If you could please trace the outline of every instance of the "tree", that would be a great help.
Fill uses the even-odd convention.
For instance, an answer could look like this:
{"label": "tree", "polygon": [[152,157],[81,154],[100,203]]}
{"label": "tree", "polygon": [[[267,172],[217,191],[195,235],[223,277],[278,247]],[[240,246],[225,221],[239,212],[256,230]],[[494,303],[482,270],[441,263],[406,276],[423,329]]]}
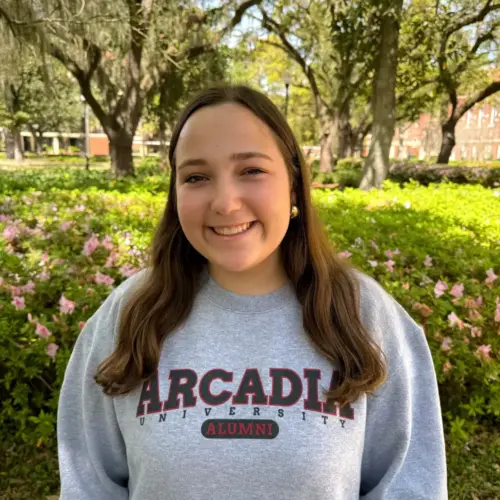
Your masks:
{"label": "tree", "polygon": [[[180,52],[187,58],[211,49],[230,28],[239,23],[246,10],[257,4],[260,0],[248,0],[237,6],[232,2],[205,12],[189,3],[181,5],[175,2],[155,2],[151,0],[119,0],[115,2],[100,0],[88,0],[83,4],[74,0],[63,3],[56,0],[47,0],[42,4],[34,4],[29,0],[20,0],[13,6],[6,2],[0,3],[0,18],[20,37],[61,62],[71,73],[80,87],[80,91],[98,119],[109,140],[112,167],[116,175],[133,175],[132,145],[134,136],[146,102],[154,96],[153,87],[160,81],[165,81],[164,70],[158,62],[159,57],[168,62],[173,60],[166,51],[157,50],[160,36],[169,37],[170,44],[185,46],[188,41],[191,46]],[[199,28],[203,25],[215,27],[229,17],[230,21],[221,28],[217,28],[209,44],[204,40],[199,44]]]}
{"label": "tree", "polygon": [[[319,139],[319,130],[314,107],[314,99],[306,78],[299,66],[293,62],[283,50],[262,40],[253,40],[249,38],[243,38],[235,48],[231,49],[230,56],[229,78],[231,82],[236,84],[243,83],[262,90],[282,111],[285,115],[300,144],[316,144]],[[288,103],[286,86],[288,82]]]}
{"label": "tree", "polygon": [[167,137],[172,130],[176,119],[180,111],[194,93],[207,86],[221,82],[225,79],[229,62],[225,47],[221,46],[212,51],[194,56],[190,59],[184,56],[174,58],[179,60],[179,63],[172,61],[161,74],[160,78],[152,91],[156,94],[148,101],[146,119],[149,124],[149,128],[152,134],[160,138],[160,165],[164,170],[168,167],[167,148]]}
{"label": "tree", "polygon": [[314,98],[316,115],[320,125],[320,171],[330,171],[337,159],[346,155],[352,142],[352,114],[355,96],[364,94],[363,89],[373,69],[374,60],[372,48],[377,26],[372,22],[373,10],[367,2],[351,2],[331,0],[326,1],[312,0],[305,2],[296,0],[295,2],[278,2],[260,7],[262,26],[269,32],[274,34],[276,38],[269,37],[266,42],[283,49],[302,70],[307,79]]}
{"label": "tree", "polygon": [[[30,130],[35,140],[36,151],[39,151],[39,140],[43,135],[44,131],[56,131],[73,130],[80,127],[81,114],[78,107],[73,104],[79,100],[79,93],[76,86],[68,77],[65,70],[54,60],[43,64],[28,49],[20,47],[16,52],[9,49],[0,49],[0,55],[5,64],[0,69],[0,86],[3,91],[3,97],[0,108],[0,124],[9,129],[9,138],[12,144],[12,148],[7,148],[7,155],[21,161],[23,156],[22,150],[21,129],[26,128]],[[18,57],[21,52],[24,57]]]}
{"label": "tree", "polygon": [[[500,25],[500,20],[495,13],[500,10],[500,3],[496,3],[492,0],[484,0],[478,4],[464,1],[461,9],[451,13],[443,10],[449,6],[442,6],[441,18],[442,22],[441,35],[437,54],[439,72],[437,80],[440,89],[449,97],[449,111],[442,125],[442,143],[437,162],[447,164],[455,144],[455,131],[456,125],[462,116],[469,111],[472,107],[500,90],[500,80],[496,79],[475,90],[469,96],[459,99],[459,89],[467,82],[466,78],[471,69],[490,65],[488,54],[489,45],[496,41],[496,33]],[[437,10],[439,15],[439,1]]]}
{"label": "tree", "polygon": [[389,169],[389,157],[396,119],[395,95],[398,60],[399,25],[403,0],[391,0],[391,2],[381,2],[380,41],[378,48],[377,62],[373,85],[372,102],[373,116],[372,137],[369,154],[365,163],[359,188],[367,190],[374,187],[379,188],[387,176]]}

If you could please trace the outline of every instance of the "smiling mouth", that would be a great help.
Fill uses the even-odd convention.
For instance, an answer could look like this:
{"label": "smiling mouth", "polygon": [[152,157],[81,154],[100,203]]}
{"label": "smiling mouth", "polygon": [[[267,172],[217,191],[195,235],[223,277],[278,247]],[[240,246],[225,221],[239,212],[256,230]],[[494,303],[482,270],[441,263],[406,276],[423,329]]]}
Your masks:
{"label": "smiling mouth", "polygon": [[251,222],[235,226],[221,227],[211,227],[210,229],[216,234],[222,236],[232,236],[244,233],[251,229],[257,221],[253,221]]}

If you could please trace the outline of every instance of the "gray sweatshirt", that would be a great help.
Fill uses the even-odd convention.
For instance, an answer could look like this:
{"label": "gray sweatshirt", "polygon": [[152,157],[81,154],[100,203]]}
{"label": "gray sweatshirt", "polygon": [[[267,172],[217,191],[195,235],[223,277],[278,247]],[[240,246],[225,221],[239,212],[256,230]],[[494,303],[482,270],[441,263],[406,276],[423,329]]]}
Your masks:
{"label": "gray sweatshirt", "polygon": [[337,384],[339,369],[314,348],[302,327],[302,311],[290,284],[265,296],[240,296],[223,289],[207,273],[186,324],[167,337],[155,377],[124,396],[109,398],[93,379],[97,367],[113,350],[118,319],[124,300],[147,271],[142,271],[117,287],[89,320],[77,340],[66,371],[58,409],[58,442],[62,500],[208,500],[358,500],[441,500],[447,498],[445,450],[437,384],[431,355],[423,332],[399,304],[372,279],[360,273],[362,320],[380,343],[387,358],[390,378],[372,395],[364,396],[344,408],[326,404],[323,391]]}

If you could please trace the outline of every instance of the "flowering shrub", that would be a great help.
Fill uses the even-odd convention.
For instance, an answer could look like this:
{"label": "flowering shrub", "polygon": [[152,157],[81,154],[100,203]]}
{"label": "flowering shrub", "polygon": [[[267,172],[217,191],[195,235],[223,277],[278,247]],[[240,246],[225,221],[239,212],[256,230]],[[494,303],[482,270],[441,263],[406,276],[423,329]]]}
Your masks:
{"label": "flowering shrub", "polygon": [[[24,443],[36,451],[55,450],[56,411],[60,386],[74,342],[87,320],[117,285],[146,265],[146,251],[165,202],[168,180],[150,168],[141,170],[137,179],[114,181],[103,172],[31,171],[1,175],[0,181],[0,396],[2,403],[0,414],[1,451],[13,442]],[[443,183],[425,188],[411,182],[404,189],[387,182],[383,190],[369,193],[347,188],[342,192],[314,192],[313,198],[337,251],[382,284],[424,328],[432,352],[439,383],[448,443],[449,461],[458,460],[475,434],[498,426],[500,419],[500,385],[498,381],[500,341],[500,192],[476,186]],[[57,470],[47,476],[47,484],[57,484]],[[2,469],[0,465],[0,491],[4,491],[2,480]]]}

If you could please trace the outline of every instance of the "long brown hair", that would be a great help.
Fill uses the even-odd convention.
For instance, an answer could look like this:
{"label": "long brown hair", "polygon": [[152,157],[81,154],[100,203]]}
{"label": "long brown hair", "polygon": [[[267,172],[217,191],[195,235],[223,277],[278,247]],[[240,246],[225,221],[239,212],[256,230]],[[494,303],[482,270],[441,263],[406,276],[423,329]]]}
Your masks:
{"label": "long brown hair", "polygon": [[362,394],[373,392],[386,379],[386,367],[381,350],[360,321],[359,285],[351,267],[336,256],[311,202],[309,171],[294,134],[279,110],[265,95],[248,87],[223,85],[207,89],[196,96],[183,111],[173,131],[169,152],[171,175],[167,204],[152,244],[149,271],[124,308],[119,325],[116,349],[98,368],[96,382],[103,386],[106,395],[123,395],[151,377],[156,371],[164,338],[184,322],[190,313],[206,261],[190,244],[182,231],[177,213],[175,183],[176,170],[175,153],[180,133],[187,119],[200,108],[226,103],[236,103],[246,107],[270,127],[282,153],[288,169],[299,215],[291,221],[287,232],[281,244],[281,254],[285,269],[303,309],[303,326],[315,346],[330,360],[339,364],[339,386],[326,394],[328,400],[343,404],[354,401]]}

